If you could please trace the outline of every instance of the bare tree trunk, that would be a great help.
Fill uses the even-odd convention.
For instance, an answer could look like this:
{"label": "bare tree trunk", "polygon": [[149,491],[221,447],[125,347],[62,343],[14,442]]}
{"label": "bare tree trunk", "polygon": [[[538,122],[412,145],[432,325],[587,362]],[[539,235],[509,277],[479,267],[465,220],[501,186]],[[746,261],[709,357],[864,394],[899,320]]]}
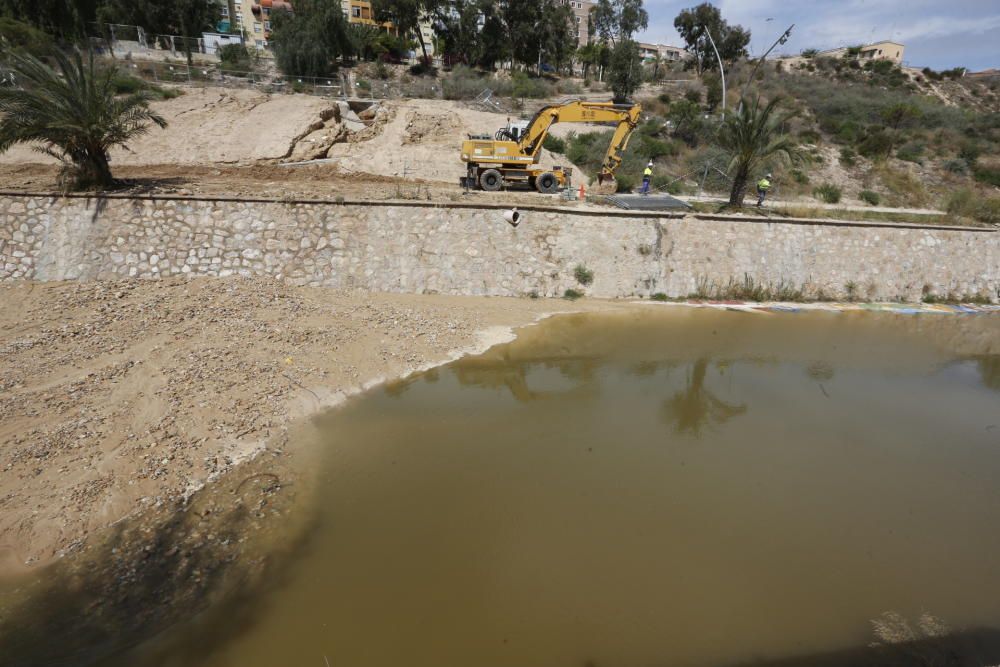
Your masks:
{"label": "bare tree trunk", "polygon": [[416,26],[416,31],[418,38],[419,43],[422,51],[423,59],[422,64],[428,66],[431,64],[429,59],[420,24],[418,23]]}

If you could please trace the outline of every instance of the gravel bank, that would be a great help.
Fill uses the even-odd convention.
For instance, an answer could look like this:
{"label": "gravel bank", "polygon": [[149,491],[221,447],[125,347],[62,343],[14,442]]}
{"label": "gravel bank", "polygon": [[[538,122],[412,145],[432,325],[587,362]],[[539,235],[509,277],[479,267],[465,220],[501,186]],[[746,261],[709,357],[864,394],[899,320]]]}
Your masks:
{"label": "gravel bank", "polygon": [[527,324],[550,312],[622,307],[604,303],[349,293],[289,286],[273,280],[219,279],[23,284],[1,288],[0,330],[0,575],[15,574],[81,548],[87,539],[128,516],[175,505],[244,461],[267,450],[275,464],[293,450],[289,429],[295,421],[376,382],[444,361],[465,350],[480,349],[502,339],[512,327]]}

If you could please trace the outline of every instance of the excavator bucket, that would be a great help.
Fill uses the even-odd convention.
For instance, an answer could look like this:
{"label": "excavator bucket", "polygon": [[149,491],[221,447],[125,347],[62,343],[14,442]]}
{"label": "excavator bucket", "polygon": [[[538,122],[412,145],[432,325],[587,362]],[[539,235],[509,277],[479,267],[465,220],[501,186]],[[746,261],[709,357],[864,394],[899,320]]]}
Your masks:
{"label": "excavator bucket", "polygon": [[597,181],[592,187],[593,194],[610,195],[617,193],[617,182],[613,175],[614,174],[602,173],[598,173]]}

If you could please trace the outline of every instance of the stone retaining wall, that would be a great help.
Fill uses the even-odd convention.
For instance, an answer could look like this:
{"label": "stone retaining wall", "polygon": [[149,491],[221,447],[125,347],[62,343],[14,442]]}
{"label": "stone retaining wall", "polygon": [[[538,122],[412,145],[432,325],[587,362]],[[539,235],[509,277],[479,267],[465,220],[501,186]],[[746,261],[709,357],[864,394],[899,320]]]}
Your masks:
{"label": "stone retaining wall", "polygon": [[[684,297],[702,284],[722,284],[748,276],[760,283],[782,283],[833,296],[843,295],[849,282],[866,298],[917,300],[926,284],[937,294],[984,294],[1000,299],[1000,235],[992,230],[946,229],[914,225],[763,222],[690,216],[678,218],[565,210],[524,211],[524,222],[515,229],[504,222],[502,209],[483,207],[439,207],[429,204],[315,203],[147,198],[93,198],[3,195],[0,199],[0,280],[85,280],[124,277],[152,278],[176,274],[203,275],[266,274],[304,284],[382,291],[485,295],[561,295],[566,288],[582,289],[593,296],[614,297],[663,293]],[[583,289],[573,275],[578,264],[594,272],[593,284]]]}

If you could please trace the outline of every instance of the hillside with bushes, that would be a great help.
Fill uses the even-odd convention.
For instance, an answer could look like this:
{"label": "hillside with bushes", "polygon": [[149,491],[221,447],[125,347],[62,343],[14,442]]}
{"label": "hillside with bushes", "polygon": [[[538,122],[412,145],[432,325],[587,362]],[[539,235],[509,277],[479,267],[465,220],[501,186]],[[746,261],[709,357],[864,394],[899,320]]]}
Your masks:
{"label": "hillside with bushes", "polygon": [[[768,162],[763,170],[774,173],[774,199],[790,203],[839,203],[859,205],[940,209],[959,217],[1000,224],[1000,80],[963,76],[961,71],[938,72],[901,68],[888,61],[861,63],[856,59],[801,58],[765,62],[750,83],[752,64],[741,60],[727,69],[727,107],[731,112],[740,102],[741,92],[767,100],[780,96],[784,108],[794,114],[785,129],[798,143],[797,160]],[[637,96],[644,106],[644,121],[633,137],[618,178],[621,189],[632,189],[641,179],[641,171],[649,158],[655,160],[653,187],[674,194],[727,195],[729,186],[727,157],[713,144],[721,113],[722,94],[718,73],[710,72],[698,76],[677,66],[659,76],[671,83],[647,82]],[[577,164],[596,173],[610,129],[572,134],[566,140],[566,154]]]}

